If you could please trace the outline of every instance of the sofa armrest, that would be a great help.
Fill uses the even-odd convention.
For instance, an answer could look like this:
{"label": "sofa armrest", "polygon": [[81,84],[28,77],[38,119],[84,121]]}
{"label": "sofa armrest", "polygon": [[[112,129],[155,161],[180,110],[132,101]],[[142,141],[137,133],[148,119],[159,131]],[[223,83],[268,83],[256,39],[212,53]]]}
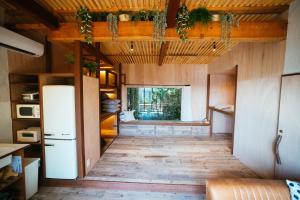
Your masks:
{"label": "sofa armrest", "polygon": [[220,179],[213,179],[207,180],[206,187],[206,196],[207,200],[253,200],[251,199],[259,200],[263,200],[267,199],[269,200],[282,199],[280,200],[290,199],[290,195],[289,190],[287,186],[284,181],[278,180],[254,179],[246,178],[228,179],[224,179],[218,178]]}

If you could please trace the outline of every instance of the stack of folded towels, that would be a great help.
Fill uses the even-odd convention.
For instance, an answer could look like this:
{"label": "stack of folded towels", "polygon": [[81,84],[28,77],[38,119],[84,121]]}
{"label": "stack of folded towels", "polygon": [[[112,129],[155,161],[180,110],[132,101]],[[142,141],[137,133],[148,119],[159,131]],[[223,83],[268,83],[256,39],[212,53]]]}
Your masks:
{"label": "stack of folded towels", "polygon": [[120,102],[122,102],[118,99],[105,99],[107,100],[103,100],[102,103],[102,111],[105,112],[113,113],[119,111],[120,109]]}

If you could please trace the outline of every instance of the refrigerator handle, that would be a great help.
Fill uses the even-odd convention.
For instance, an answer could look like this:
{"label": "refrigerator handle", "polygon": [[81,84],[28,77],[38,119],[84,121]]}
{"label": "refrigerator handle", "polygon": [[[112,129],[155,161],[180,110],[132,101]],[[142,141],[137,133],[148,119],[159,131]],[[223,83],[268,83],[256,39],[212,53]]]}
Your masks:
{"label": "refrigerator handle", "polygon": [[46,133],[43,135],[48,136],[52,136],[56,134],[48,134]]}
{"label": "refrigerator handle", "polygon": [[45,146],[56,146],[53,144],[45,144]]}

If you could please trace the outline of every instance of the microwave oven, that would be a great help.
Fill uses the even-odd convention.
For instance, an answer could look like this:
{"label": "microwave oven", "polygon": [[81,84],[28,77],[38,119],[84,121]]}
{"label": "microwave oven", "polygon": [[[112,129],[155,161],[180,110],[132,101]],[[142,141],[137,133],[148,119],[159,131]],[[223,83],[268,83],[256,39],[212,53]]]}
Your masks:
{"label": "microwave oven", "polygon": [[30,128],[19,130],[17,132],[17,141],[20,142],[39,142],[41,137],[41,131],[40,127],[28,127]]}
{"label": "microwave oven", "polygon": [[17,118],[40,118],[40,108],[38,104],[17,104],[16,107]]}

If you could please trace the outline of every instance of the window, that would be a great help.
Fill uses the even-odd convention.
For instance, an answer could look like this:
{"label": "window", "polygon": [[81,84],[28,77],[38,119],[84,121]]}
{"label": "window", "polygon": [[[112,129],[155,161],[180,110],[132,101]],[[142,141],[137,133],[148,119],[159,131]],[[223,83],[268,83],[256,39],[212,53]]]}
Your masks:
{"label": "window", "polygon": [[139,88],[127,88],[128,108],[130,110],[135,110],[134,114],[136,119],[143,120],[180,120],[181,106],[181,89],[177,88]]}

